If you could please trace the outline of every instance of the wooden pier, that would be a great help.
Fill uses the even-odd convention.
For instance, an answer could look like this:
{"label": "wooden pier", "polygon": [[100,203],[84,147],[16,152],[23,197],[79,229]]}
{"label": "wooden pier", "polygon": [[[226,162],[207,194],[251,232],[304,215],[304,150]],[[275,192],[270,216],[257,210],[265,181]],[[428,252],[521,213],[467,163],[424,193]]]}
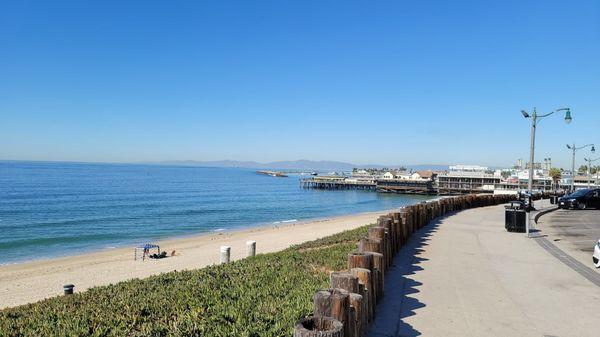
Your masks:
{"label": "wooden pier", "polygon": [[376,183],[371,180],[365,180],[357,181],[350,179],[346,179],[346,177],[328,176],[320,176],[316,177],[302,179],[300,181],[301,188],[314,189],[341,190],[349,190],[353,189],[358,190],[369,190],[376,191]]}
{"label": "wooden pier", "polygon": [[436,195],[438,191],[433,180],[412,180],[390,179],[382,179],[380,180],[376,180],[376,188],[378,192],[392,193],[411,194]]}
{"label": "wooden pier", "polygon": [[437,189],[434,181],[430,180],[423,181],[413,180],[385,179],[356,179],[338,176],[319,176],[310,178],[302,179],[300,182],[302,188],[313,189],[338,190],[368,190],[386,193],[420,194],[429,195],[437,194]]}

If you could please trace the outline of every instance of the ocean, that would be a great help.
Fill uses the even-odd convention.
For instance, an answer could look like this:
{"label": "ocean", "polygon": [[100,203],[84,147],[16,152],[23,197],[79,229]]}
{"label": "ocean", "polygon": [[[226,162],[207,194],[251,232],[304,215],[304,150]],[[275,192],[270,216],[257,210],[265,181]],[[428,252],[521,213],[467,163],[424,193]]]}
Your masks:
{"label": "ocean", "polygon": [[0,161],[0,264],[6,264],[71,255],[177,237],[256,226],[282,224],[311,219],[389,209],[430,199],[424,196],[385,194],[368,191],[343,190],[339,191],[309,190],[300,188],[300,175],[278,178],[258,174],[253,170],[245,169],[123,164],[110,164],[27,162]]}

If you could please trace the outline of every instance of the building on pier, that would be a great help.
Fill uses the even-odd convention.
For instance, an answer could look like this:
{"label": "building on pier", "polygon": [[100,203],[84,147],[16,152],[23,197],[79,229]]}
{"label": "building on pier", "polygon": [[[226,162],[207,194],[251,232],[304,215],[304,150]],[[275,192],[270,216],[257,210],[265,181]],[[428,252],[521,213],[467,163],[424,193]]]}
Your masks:
{"label": "building on pier", "polygon": [[379,192],[392,193],[415,194],[421,194],[432,195],[437,194],[437,190],[433,179],[425,180],[392,179],[377,179],[376,182],[376,190]]}
{"label": "building on pier", "polygon": [[438,193],[441,195],[464,194],[469,193],[490,193],[494,191],[496,184],[500,184],[502,180],[502,176],[500,174],[492,173],[485,167],[473,166],[456,166],[454,167],[450,167],[450,171],[437,176],[438,188]]}
{"label": "building on pier", "polygon": [[300,184],[302,188],[313,189],[326,189],[330,190],[343,189],[376,190],[375,178],[370,177],[350,177],[350,178],[342,176],[316,176],[309,178],[300,180]]}

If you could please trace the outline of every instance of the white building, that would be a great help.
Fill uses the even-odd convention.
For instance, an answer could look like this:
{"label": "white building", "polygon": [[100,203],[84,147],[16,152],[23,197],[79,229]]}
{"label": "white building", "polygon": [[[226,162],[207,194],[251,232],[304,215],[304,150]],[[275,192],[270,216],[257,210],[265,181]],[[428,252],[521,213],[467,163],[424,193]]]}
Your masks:
{"label": "white building", "polygon": [[387,172],[383,174],[381,178],[383,179],[392,180],[390,179],[395,179],[395,177],[393,173],[391,172]]}
{"label": "white building", "polygon": [[471,172],[484,172],[488,171],[488,167],[485,167],[477,165],[456,165],[452,166],[448,166],[450,171]]}

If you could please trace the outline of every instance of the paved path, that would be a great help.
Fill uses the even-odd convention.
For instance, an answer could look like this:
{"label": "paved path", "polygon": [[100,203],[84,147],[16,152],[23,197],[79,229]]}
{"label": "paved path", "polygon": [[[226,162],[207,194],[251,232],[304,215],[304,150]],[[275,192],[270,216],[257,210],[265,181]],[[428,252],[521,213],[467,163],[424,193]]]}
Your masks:
{"label": "paved path", "polygon": [[378,314],[370,332],[370,337],[397,336],[599,336],[600,288],[567,266],[545,250],[533,239],[528,239],[522,234],[505,232],[504,227],[504,215],[503,206],[494,206],[460,212],[433,223],[422,229],[396,257],[395,265],[386,276],[386,294],[378,309]]}

